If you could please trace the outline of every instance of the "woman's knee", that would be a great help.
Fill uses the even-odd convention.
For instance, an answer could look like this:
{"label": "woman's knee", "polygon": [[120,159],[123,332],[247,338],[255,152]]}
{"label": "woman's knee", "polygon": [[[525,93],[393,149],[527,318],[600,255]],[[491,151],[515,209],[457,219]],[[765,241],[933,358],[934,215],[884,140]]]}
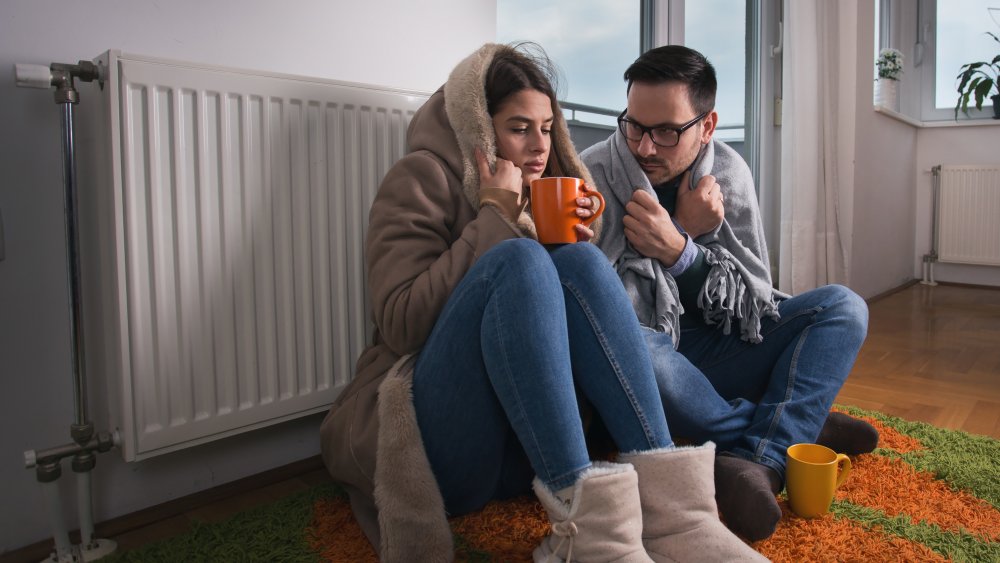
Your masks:
{"label": "woman's knee", "polygon": [[576,285],[585,285],[591,283],[595,283],[599,285],[618,281],[617,275],[607,258],[599,248],[589,243],[576,243],[562,246],[551,252],[552,260],[562,280],[572,282]]}
{"label": "woman's knee", "polygon": [[535,240],[526,238],[517,238],[503,241],[493,247],[479,258],[477,265],[488,267],[496,267],[503,271],[505,275],[521,276],[527,278],[536,278],[548,270],[554,272],[552,260],[544,247]]}
{"label": "woman's knee", "polygon": [[551,256],[554,263],[558,266],[565,264],[599,264],[609,262],[603,253],[596,245],[589,243],[575,243],[562,245],[551,251]]}

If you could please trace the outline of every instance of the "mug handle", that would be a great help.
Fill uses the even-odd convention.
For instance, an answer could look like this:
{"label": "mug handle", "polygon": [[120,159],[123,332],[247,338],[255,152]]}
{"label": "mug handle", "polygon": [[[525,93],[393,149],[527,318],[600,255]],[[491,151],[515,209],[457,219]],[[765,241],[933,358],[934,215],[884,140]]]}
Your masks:
{"label": "mug handle", "polygon": [[593,198],[597,198],[600,202],[600,207],[596,210],[592,210],[593,214],[589,217],[581,220],[581,224],[588,226],[602,214],[605,208],[605,201],[602,194],[599,191],[590,189],[586,184],[581,184],[581,190],[584,197]]}
{"label": "mug handle", "polygon": [[836,481],[835,488],[839,488],[847,479],[851,471],[851,462],[849,457],[844,454],[837,454],[836,462],[838,466],[838,476]]}

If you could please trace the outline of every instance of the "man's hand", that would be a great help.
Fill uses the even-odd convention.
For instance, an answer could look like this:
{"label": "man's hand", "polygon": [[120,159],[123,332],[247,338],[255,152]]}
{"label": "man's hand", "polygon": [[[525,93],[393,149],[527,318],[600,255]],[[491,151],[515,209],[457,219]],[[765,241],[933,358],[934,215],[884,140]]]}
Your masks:
{"label": "man's hand", "polygon": [[655,258],[668,267],[674,265],[680,256],[686,244],[686,239],[675,227],[668,212],[661,206],[653,195],[643,190],[635,190],[630,201],[625,207],[626,215],[623,219],[625,235],[636,251],[647,257]]}
{"label": "man's hand", "polygon": [[690,170],[683,175],[677,196],[675,217],[680,225],[692,238],[711,232],[722,223],[725,211],[721,187],[714,176],[708,175],[702,177],[694,190],[688,189],[691,174]]}

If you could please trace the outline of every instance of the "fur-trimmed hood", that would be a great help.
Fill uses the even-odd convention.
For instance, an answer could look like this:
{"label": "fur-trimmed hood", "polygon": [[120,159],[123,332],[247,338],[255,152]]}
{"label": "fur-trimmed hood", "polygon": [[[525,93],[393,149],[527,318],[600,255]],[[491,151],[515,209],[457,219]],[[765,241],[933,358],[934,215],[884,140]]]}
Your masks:
{"label": "fur-trimmed hood", "polygon": [[[462,180],[465,195],[475,209],[479,206],[480,177],[474,154],[476,147],[481,148],[491,168],[495,168],[497,151],[496,136],[491,117],[488,112],[484,86],[487,71],[498,50],[507,46],[491,43],[483,46],[458,64],[451,73],[448,80],[415,115],[408,132],[408,143],[411,150],[427,149],[442,157]],[[580,159],[573,145],[565,119],[561,111],[555,111],[551,134],[552,144],[545,176],[569,176],[582,178],[586,185],[596,190],[592,177]],[[536,239],[534,225],[528,207],[517,220],[518,228],[527,236]],[[601,223],[599,218],[589,226],[598,237]]]}

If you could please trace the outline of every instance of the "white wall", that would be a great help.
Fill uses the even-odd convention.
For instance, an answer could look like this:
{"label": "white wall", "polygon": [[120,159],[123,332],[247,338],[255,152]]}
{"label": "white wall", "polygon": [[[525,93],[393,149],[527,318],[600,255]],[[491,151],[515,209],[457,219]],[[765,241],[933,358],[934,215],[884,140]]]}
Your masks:
{"label": "white wall", "polygon": [[[931,167],[938,164],[1000,164],[997,142],[1000,137],[1000,120],[984,126],[928,127],[919,128],[876,112],[872,108],[873,84],[874,0],[859,1],[857,120],[854,235],[850,282],[852,288],[867,299],[922,276],[922,257],[931,249]],[[935,266],[935,278],[940,281],[1000,286],[1000,267],[939,264]],[[908,103],[904,92],[902,101],[904,106],[916,108],[915,103]],[[917,86],[921,81],[913,80],[910,84]]]}
{"label": "white wall", "polygon": [[[50,537],[47,516],[33,471],[23,468],[22,452],[69,443],[69,426],[74,420],[63,223],[59,111],[49,91],[15,88],[13,64],[87,61],[111,47],[138,54],[428,91],[438,88],[456,62],[484,42],[495,40],[496,0],[391,0],[378,2],[314,0],[269,1],[175,0],[89,0],[83,3],[54,0],[3,0],[0,17],[0,200],[6,256],[0,263],[0,380],[4,391],[0,400],[0,517],[0,553]],[[115,453],[100,454],[95,472],[95,520],[101,521],[317,454],[319,415],[134,464],[124,464]],[[72,474],[66,461],[60,484],[72,509]],[[86,112],[90,85],[80,84],[82,101],[76,112]],[[75,510],[68,513],[69,526],[76,527]]]}
{"label": "white wall", "polygon": [[864,0],[859,3],[858,23],[857,76],[854,217],[854,232],[849,285],[863,297],[868,298],[903,284],[913,278],[912,257],[914,253],[913,235],[915,200],[914,192],[915,180],[914,164],[917,142],[917,130],[911,126],[873,111],[873,82],[874,0]]}

